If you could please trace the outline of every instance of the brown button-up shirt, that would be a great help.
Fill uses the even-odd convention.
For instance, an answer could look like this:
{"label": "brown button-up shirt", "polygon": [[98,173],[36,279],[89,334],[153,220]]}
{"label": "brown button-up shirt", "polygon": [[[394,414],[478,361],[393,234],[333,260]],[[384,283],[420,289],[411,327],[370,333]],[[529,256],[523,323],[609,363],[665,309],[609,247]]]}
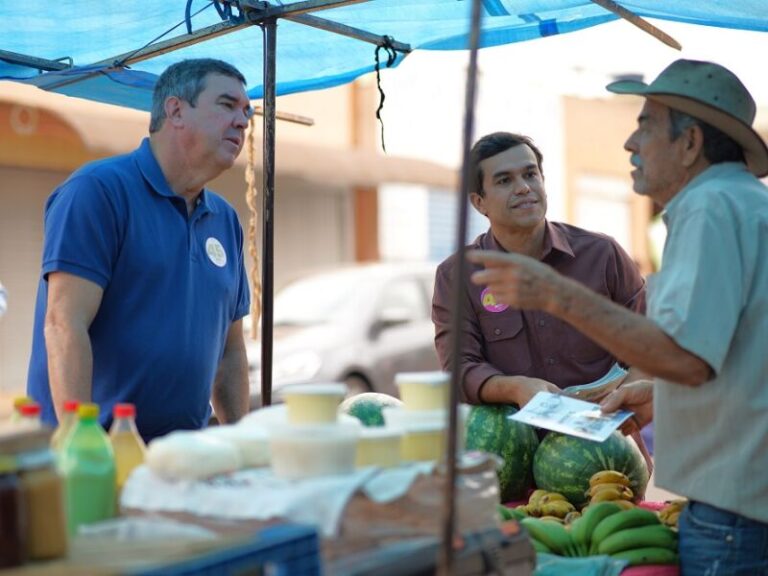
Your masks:
{"label": "brown button-up shirt", "polygon": [[[466,268],[465,317],[463,328],[460,367],[465,402],[480,404],[479,391],[483,384],[493,375],[520,375],[544,379],[562,388],[591,382],[604,375],[615,361],[614,357],[570,325],[544,312],[531,310],[520,310],[496,304],[485,288],[472,283],[468,277],[481,266],[467,262]],[[635,264],[617,242],[610,237],[558,222],[546,222],[543,261],[562,274],[581,282],[593,290],[634,311],[645,313],[645,283]],[[432,311],[432,318],[435,325],[435,344],[442,366],[447,370],[450,366],[451,346],[449,334],[453,316],[451,309],[451,290],[456,254],[443,261],[437,269]],[[504,251],[489,231],[477,238],[469,248]]]}

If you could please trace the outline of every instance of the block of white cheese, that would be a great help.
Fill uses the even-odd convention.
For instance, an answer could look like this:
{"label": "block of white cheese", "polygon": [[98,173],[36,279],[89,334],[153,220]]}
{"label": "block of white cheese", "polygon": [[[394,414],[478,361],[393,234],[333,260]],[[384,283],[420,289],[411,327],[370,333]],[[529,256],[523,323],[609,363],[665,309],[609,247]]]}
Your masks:
{"label": "block of white cheese", "polygon": [[243,466],[239,449],[231,442],[220,439],[200,431],[177,431],[151,441],[146,452],[145,463],[152,472],[164,478],[174,480],[198,480],[238,470]]}

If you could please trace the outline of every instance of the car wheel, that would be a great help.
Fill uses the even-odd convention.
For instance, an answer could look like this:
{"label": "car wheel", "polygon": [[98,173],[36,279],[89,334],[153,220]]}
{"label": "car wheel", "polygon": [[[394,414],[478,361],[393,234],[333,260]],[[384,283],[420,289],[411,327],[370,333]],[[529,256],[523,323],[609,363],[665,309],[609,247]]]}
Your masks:
{"label": "car wheel", "polygon": [[348,375],[344,381],[347,387],[347,392],[346,396],[347,398],[355,395],[372,391],[372,388],[370,384],[364,377],[357,375]]}

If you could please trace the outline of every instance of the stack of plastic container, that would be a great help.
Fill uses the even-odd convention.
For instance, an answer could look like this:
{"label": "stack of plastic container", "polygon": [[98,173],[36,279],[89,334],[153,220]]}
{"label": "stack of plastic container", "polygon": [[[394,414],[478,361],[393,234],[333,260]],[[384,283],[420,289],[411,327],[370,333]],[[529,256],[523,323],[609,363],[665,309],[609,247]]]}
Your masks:
{"label": "stack of plastic container", "polygon": [[356,463],[358,467],[375,466],[386,468],[396,467],[402,462],[401,447],[403,432],[401,428],[383,425],[374,427],[361,427],[357,449]]}
{"label": "stack of plastic container", "polygon": [[353,423],[340,421],[337,416],[337,409],[346,393],[346,386],[341,383],[315,383],[287,386],[280,391],[286,403],[287,420],[273,424],[270,433],[270,460],[272,469],[276,476],[287,479],[296,479],[352,473],[355,469],[356,449],[360,427]]}
{"label": "stack of plastic container", "polygon": [[[403,461],[426,461],[443,459],[446,453],[449,395],[451,378],[448,372],[413,372],[396,374],[395,382],[404,405],[400,407],[384,407],[383,412],[387,427],[402,429],[401,454]],[[469,406],[459,405],[459,448],[463,448],[464,424]]]}

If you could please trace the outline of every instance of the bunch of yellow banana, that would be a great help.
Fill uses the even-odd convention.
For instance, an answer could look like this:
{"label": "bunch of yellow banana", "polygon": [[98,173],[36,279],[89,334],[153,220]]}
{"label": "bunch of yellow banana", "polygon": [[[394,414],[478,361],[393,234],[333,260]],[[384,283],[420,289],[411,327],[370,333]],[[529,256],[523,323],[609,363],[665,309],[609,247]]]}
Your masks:
{"label": "bunch of yellow banana", "polygon": [[621,507],[627,509],[634,507],[633,501],[635,497],[634,493],[630,487],[630,480],[624,473],[614,470],[604,470],[596,473],[589,479],[589,487],[585,493],[585,497],[589,500],[589,505],[607,501],[614,501]]}
{"label": "bunch of yellow banana", "polygon": [[658,515],[661,523],[668,527],[677,528],[679,515],[687,503],[687,499],[675,499],[666,502],[664,506],[659,510]]}
{"label": "bunch of yellow banana", "polygon": [[557,521],[562,523],[564,518],[571,512],[575,511],[575,506],[568,501],[565,496],[559,493],[538,489],[531,494],[528,502],[523,508],[525,512],[528,516]]}

